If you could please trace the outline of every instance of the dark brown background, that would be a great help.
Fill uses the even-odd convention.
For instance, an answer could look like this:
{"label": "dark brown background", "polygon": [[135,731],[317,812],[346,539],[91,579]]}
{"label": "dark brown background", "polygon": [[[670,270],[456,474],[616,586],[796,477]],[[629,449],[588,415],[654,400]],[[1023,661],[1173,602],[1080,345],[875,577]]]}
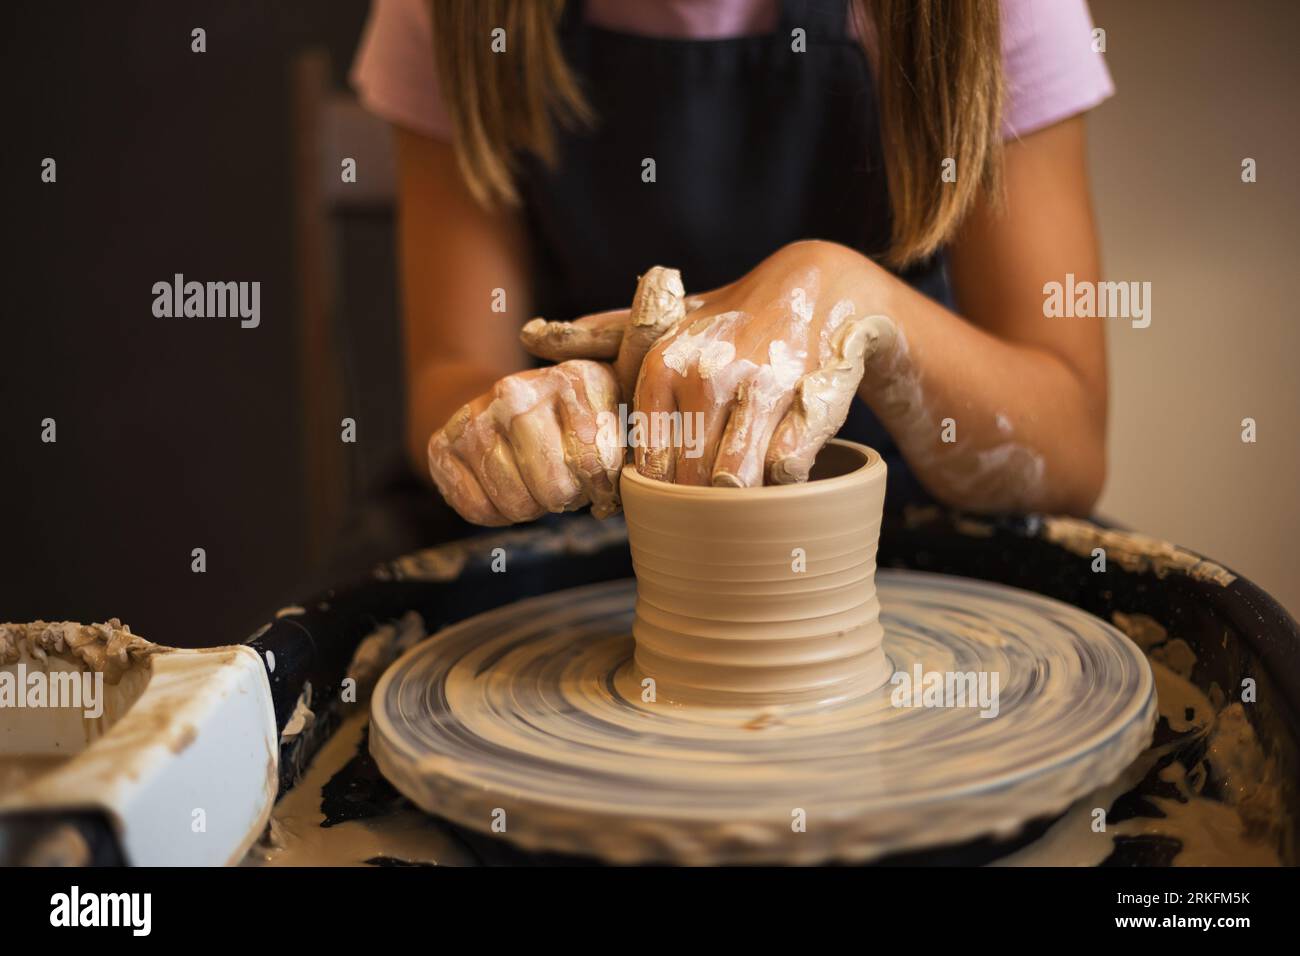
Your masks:
{"label": "dark brown background", "polygon": [[[8,232],[0,355],[4,462],[0,469],[4,573],[0,585],[0,620],[121,618],[138,632],[163,643],[206,644],[240,641],[276,608],[302,595],[300,449],[292,290],[289,63],[294,52],[320,43],[331,50],[341,84],[367,12],[365,0],[346,2],[6,3],[1,61],[8,116],[3,158]],[[261,327],[243,330],[236,319],[155,319],[151,286],[177,272],[197,280],[261,280]],[[57,185],[39,182],[40,162],[47,155],[58,161]],[[190,52],[190,31],[199,25],[207,30],[207,53]],[[40,443],[40,420],[57,419],[58,444]],[[206,547],[208,573],[191,573],[191,548]]]}

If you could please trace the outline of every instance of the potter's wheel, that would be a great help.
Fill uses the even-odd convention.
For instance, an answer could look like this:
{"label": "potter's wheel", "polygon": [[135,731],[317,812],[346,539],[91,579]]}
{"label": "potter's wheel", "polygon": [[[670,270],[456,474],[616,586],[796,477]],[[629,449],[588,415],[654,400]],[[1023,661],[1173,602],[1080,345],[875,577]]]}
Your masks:
{"label": "potter's wheel", "polygon": [[631,669],[634,582],[620,581],[560,592],[502,607],[444,630],[406,653],[383,676],[373,698],[371,748],[384,775],[416,805],[466,827],[499,836],[527,849],[589,855],[613,861],[708,863],[857,861],[984,837],[1011,837],[1026,822],[1060,812],[1075,799],[1114,779],[1149,743],[1155,713],[1153,676],[1140,650],[1112,627],[1074,607],[1025,591],[964,578],[883,570],[877,577],[888,655],[896,672],[997,672],[998,715],[983,719],[976,707],[895,707],[889,684],[864,697],[831,705],[725,710],[643,702],[640,676]]}

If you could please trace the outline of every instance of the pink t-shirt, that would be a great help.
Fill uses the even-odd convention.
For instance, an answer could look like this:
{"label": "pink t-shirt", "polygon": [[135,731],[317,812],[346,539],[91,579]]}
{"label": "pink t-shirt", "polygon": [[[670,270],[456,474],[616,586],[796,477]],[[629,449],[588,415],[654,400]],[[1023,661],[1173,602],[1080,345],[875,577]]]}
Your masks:
{"label": "pink t-shirt", "polygon": [[[1004,70],[1008,89],[1003,136],[1021,136],[1095,107],[1115,91],[1103,55],[1092,51],[1092,23],[1086,0],[1001,0]],[[350,76],[365,107],[391,122],[444,141],[452,138],[451,125],[439,92],[432,54],[431,20],[425,0],[373,0],[371,12]],[[689,39],[712,39],[769,33],[777,26],[779,0],[587,0],[586,17],[593,25],[618,32]]]}

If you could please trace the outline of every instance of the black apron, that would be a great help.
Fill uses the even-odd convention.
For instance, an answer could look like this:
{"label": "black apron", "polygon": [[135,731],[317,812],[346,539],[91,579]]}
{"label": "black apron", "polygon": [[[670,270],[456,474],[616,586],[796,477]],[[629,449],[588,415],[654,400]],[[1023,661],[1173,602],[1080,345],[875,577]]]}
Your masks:
{"label": "black apron", "polygon": [[[848,0],[783,0],[774,34],[714,40],[652,38],[609,31],[587,24],[581,0],[569,0],[560,27],[565,54],[597,116],[592,128],[559,131],[557,162],[551,167],[525,156],[520,184],[532,246],[537,314],[562,320],[628,303],[638,275],[655,263],[680,269],[688,292],[706,290],[734,281],[785,244],[802,239],[832,240],[878,258],[888,247],[891,218],[872,73],[860,42],[848,33]],[[888,507],[930,500],[903,461],[892,439],[862,401],[857,398],[840,435],[880,450],[889,465]],[[903,273],[902,279],[945,305],[952,304],[941,256]],[[792,30],[805,30],[806,52],[794,52]],[[643,181],[646,160],[654,160],[654,182]]]}

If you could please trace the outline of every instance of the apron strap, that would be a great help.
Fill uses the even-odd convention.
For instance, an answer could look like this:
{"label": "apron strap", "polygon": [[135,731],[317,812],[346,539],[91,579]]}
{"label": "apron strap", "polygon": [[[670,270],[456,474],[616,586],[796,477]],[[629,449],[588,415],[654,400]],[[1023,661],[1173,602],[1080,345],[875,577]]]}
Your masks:
{"label": "apron strap", "polygon": [[847,37],[849,10],[849,0],[780,0],[780,10],[778,31],[786,37],[793,28],[803,28],[808,36],[826,39],[843,39]]}

